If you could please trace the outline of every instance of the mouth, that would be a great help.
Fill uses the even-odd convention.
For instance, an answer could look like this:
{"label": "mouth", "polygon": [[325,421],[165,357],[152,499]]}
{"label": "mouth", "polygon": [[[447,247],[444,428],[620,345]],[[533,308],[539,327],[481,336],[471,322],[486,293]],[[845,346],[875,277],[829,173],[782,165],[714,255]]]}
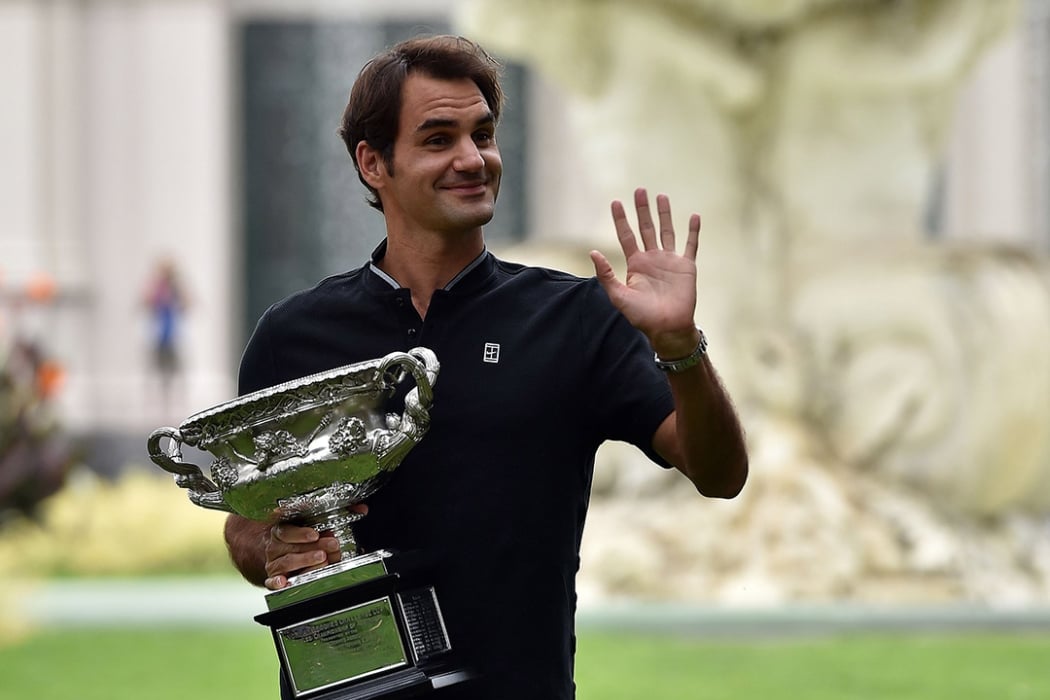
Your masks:
{"label": "mouth", "polygon": [[457,183],[444,186],[443,189],[459,195],[468,196],[473,196],[485,194],[488,190],[488,185],[487,181],[472,181],[468,182]]}

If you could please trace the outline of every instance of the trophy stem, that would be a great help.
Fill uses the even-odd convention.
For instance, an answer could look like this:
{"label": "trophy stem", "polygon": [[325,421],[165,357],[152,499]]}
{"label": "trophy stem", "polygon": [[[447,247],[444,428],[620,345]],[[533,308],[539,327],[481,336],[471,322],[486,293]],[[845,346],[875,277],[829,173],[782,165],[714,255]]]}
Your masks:
{"label": "trophy stem", "polygon": [[335,537],[339,544],[342,560],[344,561],[360,554],[356,539],[351,526],[355,522],[361,519],[365,515],[346,509],[341,509],[333,512],[326,513],[307,524],[323,535]]}

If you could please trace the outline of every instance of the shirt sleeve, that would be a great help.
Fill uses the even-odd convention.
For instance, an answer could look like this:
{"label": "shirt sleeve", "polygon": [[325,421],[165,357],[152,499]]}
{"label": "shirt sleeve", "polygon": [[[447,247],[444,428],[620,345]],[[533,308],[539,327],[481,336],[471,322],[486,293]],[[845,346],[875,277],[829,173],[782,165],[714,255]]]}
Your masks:
{"label": "shirt sleeve", "polygon": [[627,442],[639,448],[654,462],[665,468],[672,466],[653,450],[653,438],[657,429],[674,409],[673,397],[667,377],[655,364],[653,352],[647,339],[612,305],[604,291],[594,278],[588,281],[587,300],[581,312],[580,325],[584,350],[586,383],[585,388],[590,398],[585,404],[585,417],[599,441],[616,440]]}
{"label": "shirt sleeve", "polygon": [[243,395],[278,384],[276,375],[269,330],[269,319],[272,307],[259,319],[242,355],[238,375],[238,395]]}

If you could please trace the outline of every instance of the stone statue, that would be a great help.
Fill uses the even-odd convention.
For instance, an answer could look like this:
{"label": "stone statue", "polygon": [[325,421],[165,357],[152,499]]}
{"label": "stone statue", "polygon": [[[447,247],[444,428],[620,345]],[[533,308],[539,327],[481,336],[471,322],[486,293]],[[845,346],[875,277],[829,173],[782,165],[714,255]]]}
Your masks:
{"label": "stone statue", "polygon": [[[1050,504],[1050,264],[1031,252],[937,243],[924,234],[924,220],[958,89],[979,55],[1017,19],[1014,0],[655,0],[641,4],[602,0],[471,0],[464,4],[459,27],[501,54],[529,62],[565,88],[571,99],[571,123],[588,166],[590,199],[578,205],[595,216],[575,245],[606,246],[608,201],[642,184],[702,212],[705,227],[701,237],[699,322],[710,330],[723,374],[750,428],[759,485],[765,472],[812,492],[817,472],[836,481],[842,523],[863,510],[861,483],[952,513],[995,515],[1020,510],[1047,513]],[[880,512],[920,512],[911,500],[910,505]]]}

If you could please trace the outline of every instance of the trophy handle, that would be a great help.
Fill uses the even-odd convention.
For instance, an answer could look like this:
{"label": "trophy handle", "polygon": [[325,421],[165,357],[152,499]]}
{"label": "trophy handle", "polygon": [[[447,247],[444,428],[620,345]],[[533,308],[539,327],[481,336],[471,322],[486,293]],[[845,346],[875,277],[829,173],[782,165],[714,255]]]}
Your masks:
{"label": "trophy handle", "polygon": [[[149,456],[152,461],[163,469],[175,475],[175,484],[181,488],[187,489],[189,498],[194,504],[204,508],[233,512],[231,508],[226,504],[218,487],[204,475],[198,466],[183,461],[181,450],[183,439],[181,432],[177,428],[163,427],[152,432],[147,443]],[[171,442],[168,451],[161,449],[161,441],[167,437]]]}
{"label": "trophy handle", "polygon": [[379,370],[381,376],[388,374],[394,368],[400,369],[401,373],[393,377],[392,383],[397,384],[403,379],[406,371],[411,374],[416,383],[416,387],[409,391],[405,398],[404,412],[396,429],[387,439],[377,455],[383,470],[393,470],[422,437],[428,428],[430,421],[429,409],[433,400],[433,388],[440,366],[435,354],[427,348],[417,347],[406,352],[395,352],[386,356],[380,361]]}

